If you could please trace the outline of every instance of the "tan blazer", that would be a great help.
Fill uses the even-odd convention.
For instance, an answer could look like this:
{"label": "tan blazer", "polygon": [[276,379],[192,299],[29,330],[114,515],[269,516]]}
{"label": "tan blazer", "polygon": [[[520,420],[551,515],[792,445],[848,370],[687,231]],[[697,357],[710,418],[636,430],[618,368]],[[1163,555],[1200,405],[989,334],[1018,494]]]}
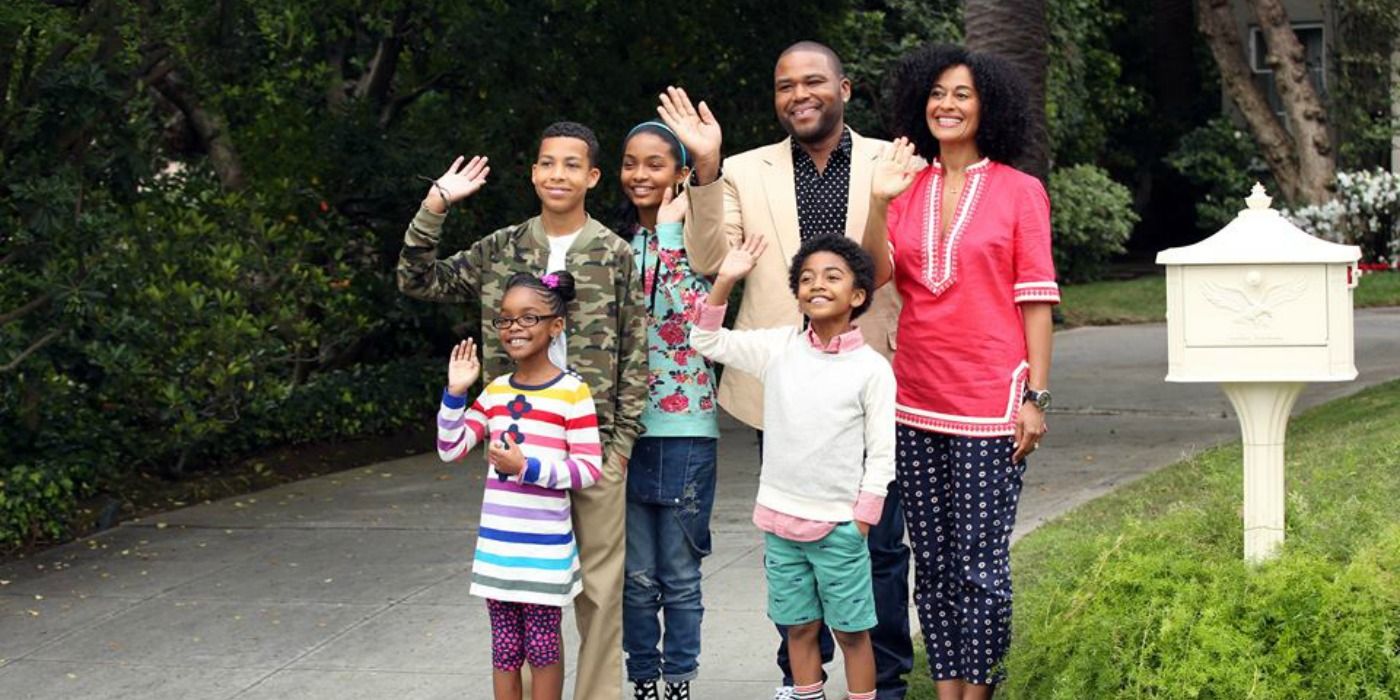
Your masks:
{"label": "tan blazer", "polygon": [[[746,232],[762,233],[770,243],[746,281],[735,327],[741,330],[801,324],[802,317],[788,283],[789,264],[801,244],[790,139],[779,142],[724,159],[722,178],[705,186],[690,186],[690,213],[685,232],[685,243],[691,266],[704,274],[714,274],[731,246],[742,241]],[[887,142],[863,137],[852,131],[851,179],[848,190],[846,236],[860,242],[868,214],[873,163]],[[719,404],[735,418],[762,430],[763,400],[762,384],[751,375],[726,367],[718,394]],[[878,290],[871,308],[855,321],[870,346],[889,358],[895,349],[895,330],[901,302],[891,283]]]}

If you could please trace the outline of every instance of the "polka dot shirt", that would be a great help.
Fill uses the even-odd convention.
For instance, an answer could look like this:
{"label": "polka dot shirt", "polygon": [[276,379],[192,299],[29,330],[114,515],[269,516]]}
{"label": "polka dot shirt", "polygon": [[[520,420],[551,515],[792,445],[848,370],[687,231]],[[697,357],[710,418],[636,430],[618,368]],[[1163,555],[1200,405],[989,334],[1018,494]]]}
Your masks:
{"label": "polka dot shirt", "polygon": [[841,141],[828,158],[825,169],[819,172],[811,157],[795,139],[791,142],[800,237],[803,242],[819,236],[832,234],[845,235],[852,146],[851,130],[843,128]]}

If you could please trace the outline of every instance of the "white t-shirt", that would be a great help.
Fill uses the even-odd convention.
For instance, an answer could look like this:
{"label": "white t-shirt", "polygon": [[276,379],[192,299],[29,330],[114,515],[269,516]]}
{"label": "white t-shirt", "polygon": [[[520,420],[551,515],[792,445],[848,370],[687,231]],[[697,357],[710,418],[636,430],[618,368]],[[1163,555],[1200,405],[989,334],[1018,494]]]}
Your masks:
{"label": "white t-shirt", "polygon": [[[550,251],[546,273],[558,272],[566,269],[566,254],[581,233],[582,228],[570,234],[562,236],[548,236]],[[561,332],[552,342],[548,350],[548,355],[551,362],[561,369],[567,369],[567,343],[566,332]]]}

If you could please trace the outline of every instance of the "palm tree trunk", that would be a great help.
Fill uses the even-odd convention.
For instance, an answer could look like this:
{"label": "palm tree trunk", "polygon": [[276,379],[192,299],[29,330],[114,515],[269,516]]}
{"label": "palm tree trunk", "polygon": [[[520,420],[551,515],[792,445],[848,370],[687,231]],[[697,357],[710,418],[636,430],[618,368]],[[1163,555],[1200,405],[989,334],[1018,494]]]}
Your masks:
{"label": "palm tree trunk", "polygon": [[998,54],[1019,69],[1029,85],[1031,106],[1030,127],[1027,150],[1015,166],[1044,180],[1049,173],[1051,150],[1048,135],[1045,105],[1048,59],[1047,53],[1048,27],[1045,0],[967,0],[964,9],[966,44],[972,50]]}

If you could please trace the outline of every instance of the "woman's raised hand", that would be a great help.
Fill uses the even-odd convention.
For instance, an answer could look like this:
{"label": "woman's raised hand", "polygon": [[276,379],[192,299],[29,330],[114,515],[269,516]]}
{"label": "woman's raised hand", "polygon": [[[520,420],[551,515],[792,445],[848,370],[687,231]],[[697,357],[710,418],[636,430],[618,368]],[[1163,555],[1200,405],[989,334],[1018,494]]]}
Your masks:
{"label": "woman's raised hand", "polygon": [[673,188],[667,187],[663,195],[663,201],[657,212],[657,224],[682,222],[688,210],[689,203],[687,194],[683,192],[679,195],[675,194]]}
{"label": "woman's raised hand", "polygon": [[483,186],[490,171],[487,157],[478,155],[467,161],[464,156],[458,156],[444,174],[437,178],[424,199],[424,205],[434,212],[443,213],[452,205],[470,196]]}
{"label": "woman's raised hand", "polygon": [[480,376],[481,365],[476,353],[476,347],[473,339],[466,339],[455,346],[451,352],[448,373],[448,392],[455,396],[463,397]]}
{"label": "woman's raised hand", "polygon": [[914,145],[906,138],[900,137],[884,149],[876,162],[871,187],[872,196],[887,202],[893,199],[905,191],[914,179]]}
{"label": "woman's raised hand", "polygon": [[697,167],[703,162],[717,164],[722,141],[722,133],[720,125],[704,101],[699,102],[698,108],[694,106],[683,88],[669,86],[659,97],[660,101],[657,111],[662,120],[676,135],[689,152]]}
{"label": "woman's raised hand", "polygon": [[732,281],[742,279],[748,275],[767,246],[766,239],[762,235],[749,234],[739,246],[732,247],[722,262],[718,271],[718,277]]}

